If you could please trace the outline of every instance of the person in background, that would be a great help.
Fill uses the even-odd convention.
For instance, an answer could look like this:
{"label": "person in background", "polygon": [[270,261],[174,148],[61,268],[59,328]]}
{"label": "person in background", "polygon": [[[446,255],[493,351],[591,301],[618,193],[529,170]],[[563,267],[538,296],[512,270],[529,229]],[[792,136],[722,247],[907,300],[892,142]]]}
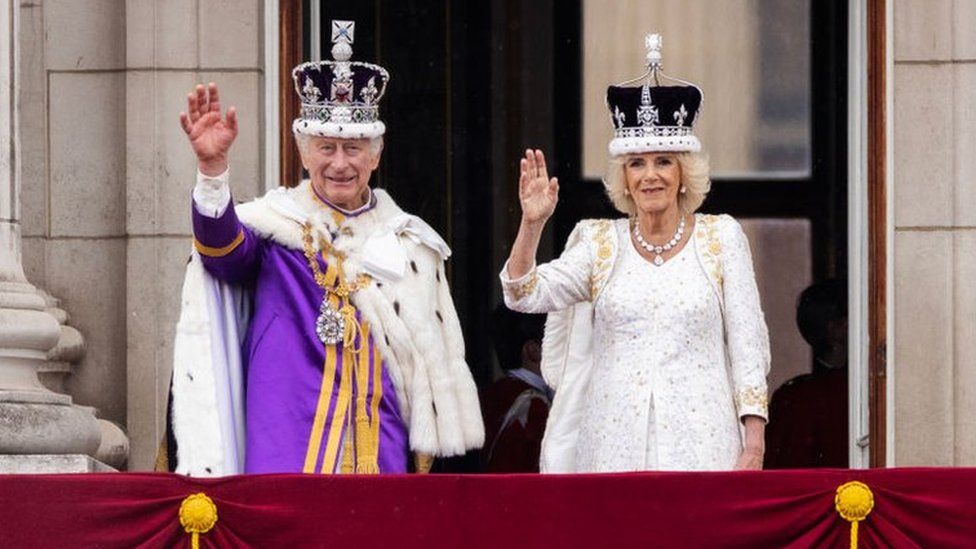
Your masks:
{"label": "person in background", "polygon": [[540,370],[544,316],[516,313],[499,303],[492,315],[492,340],[497,358],[505,375],[486,390],[481,402],[485,420],[486,441],[482,454],[484,471],[494,473],[539,472],[539,454],[553,393],[542,378]]}
{"label": "person in background", "polygon": [[813,349],[814,363],[812,372],[792,378],[776,390],[770,404],[771,422],[767,431],[767,469],[828,467],[835,468],[847,468],[849,463],[848,418],[848,349],[847,284],[845,280],[831,279],[813,285],[804,290],[798,298],[796,319],[801,335]]}

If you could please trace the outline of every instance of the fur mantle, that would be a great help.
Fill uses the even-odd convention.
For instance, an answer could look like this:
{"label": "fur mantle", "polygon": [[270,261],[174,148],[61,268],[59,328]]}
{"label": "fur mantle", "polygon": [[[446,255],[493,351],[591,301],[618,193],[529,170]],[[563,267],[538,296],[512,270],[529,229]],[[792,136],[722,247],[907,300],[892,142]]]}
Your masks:
{"label": "fur mantle", "polygon": [[[277,188],[255,201],[235,207],[240,220],[258,235],[286,248],[301,250],[303,245],[302,224],[310,223],[313,233],[346,255],[344,274],[351,282],[359,273],[368,273],[375,282],[352,296],[352,301],[372,327],[374,339],[387,364],[409,432],[410,447],[414,451],[437,456],[457,455],[483,444],[484,434],[476,387],[466,362],[460,326],[445,276],[444,263],[451,251],[438,234],[418,217],[404,213],[384,191],[375,189],[376,207],[346,221],[340,226],[314,197],[307,180],[293,189]],[[242,472],[243,451],[238,459],[228,459],[238,445],[226,439],[241,438],[233,428],[238,418],[198,417],[200,413],[212,415],[240,414],[240,406],[232,406],[239,389],[225,383],[236,368],[222,364],[221,356],[209,361],[199,358],[218,347],[230,355],[246,331],[240,322],[232,322],[220,311],[242,310],[243,305],[221,305],[219,297],[228,295],[226,285],[208,276],[195,256],[188,267],[174,352],[173,428],[178,440],[178,472],[203,476]],[[197,381],[180,400],[178,383],[191,368]],[[200,285],[218,287],[209,291],[199,289]]]}

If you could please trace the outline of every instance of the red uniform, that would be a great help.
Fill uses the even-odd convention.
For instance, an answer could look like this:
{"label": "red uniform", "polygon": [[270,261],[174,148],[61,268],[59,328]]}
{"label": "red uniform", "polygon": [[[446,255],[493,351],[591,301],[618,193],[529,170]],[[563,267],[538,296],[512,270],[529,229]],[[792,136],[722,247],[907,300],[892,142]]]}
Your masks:
{"label": "red uniform", "polygon": [[849,463],[848,436],[848,413],[847,368],[821,370],[794,378],[783,385],[774,393],[769,410],[770,422],[767,428],[767,447],[765,464],[768,469],[825,467],[836,468],[847,468]]}
{"label": "red uniform", "polygon": [[486,430],[485,446],[482,453],[486,472],[500,473],[539,472],[539,454],[551,400],[547,392],[515,376],[508,375],[493,384],[485,393],[482,399]]}

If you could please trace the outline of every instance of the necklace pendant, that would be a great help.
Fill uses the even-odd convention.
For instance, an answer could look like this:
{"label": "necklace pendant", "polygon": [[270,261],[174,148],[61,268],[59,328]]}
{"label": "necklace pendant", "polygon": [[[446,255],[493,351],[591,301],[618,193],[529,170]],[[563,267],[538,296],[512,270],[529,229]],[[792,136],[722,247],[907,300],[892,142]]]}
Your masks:
{"label": "necklace pendant", "polygon": [[323,300],[320,309],[320,313],[316,321],[316,332],[320,340],[327,345],[336,345],[342,341],[345,328],[345,321],[341,314],[329,303],[327,295]]}
{"label": "necklace pendant", "polygon": [[653,264],[656,266],[660,266],[663,265],[664,261],[661,255],[656,255],[653,260]]}

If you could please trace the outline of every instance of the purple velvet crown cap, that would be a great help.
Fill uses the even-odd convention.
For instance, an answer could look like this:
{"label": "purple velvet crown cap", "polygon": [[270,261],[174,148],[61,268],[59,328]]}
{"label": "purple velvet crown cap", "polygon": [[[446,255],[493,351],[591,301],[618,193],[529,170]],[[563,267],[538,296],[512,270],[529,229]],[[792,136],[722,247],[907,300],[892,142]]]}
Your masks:
{"label": "purple velvet crown cap", "polygon": [[647,84],[640,86],[608,86],[606,98],[615,134],[609,146],[609,153],[614,156],[624,154],[665,151],[684,152],[697,152],[702,148],[693,130],[702,102],[702,91],[695,86],[653,86]]}

